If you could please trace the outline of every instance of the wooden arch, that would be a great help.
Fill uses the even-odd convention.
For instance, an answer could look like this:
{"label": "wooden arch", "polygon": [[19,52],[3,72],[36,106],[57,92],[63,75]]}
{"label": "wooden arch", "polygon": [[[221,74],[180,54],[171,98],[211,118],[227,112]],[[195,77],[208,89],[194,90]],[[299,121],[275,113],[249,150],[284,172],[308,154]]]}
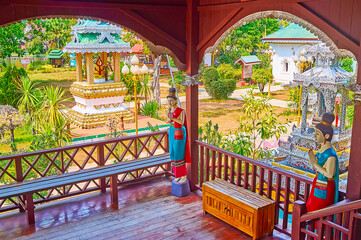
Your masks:
{"label": "wooden arch", "polygon": [[[173,20],[178,19],[185,21],[185,6],[156,5],[156,6],[140,4],[105,3],[68,1],[52,1],[30,0],[10,0],[5,3],[0,2],[0,26],[12,24],[24,20],[54,18],[75,18],[99,20],[113,24],[124,28],[130,30],[143,39],[152,52],[156,54],[168,54],[172,56],[178,68],[185,70],[185,56],[186,46],[184,38],[185,30],[180,23],[172,28],[168,27]],[[166,11],[172,21],[159,22],[153,21],[152,16],[158,19],[159,14]],[[169,32],[162,29],[171,29]]]}
{"label": "wooden arch", "polygon": [[252,21],[266,18],[270,18],[283,19],[297,24],[304,27],[314,34],[323,42],[328,46],[329,46],[332,51],[334,51],[337,56],[341,58],[349,57],[355,59],[356,59],[355,55],[350,51],[346,49],[339,49],[332,39],[321,30],[310,23],[292,14],[286,12],[280,11],[262,11],[264,12],[259,12],[251,14],[243,18],[237,22],[224,32],[215,42],[213,46],[208,47],[205,51],[205,53],[210,52],[214,52],[218,47],[233,30],[238,28]]}

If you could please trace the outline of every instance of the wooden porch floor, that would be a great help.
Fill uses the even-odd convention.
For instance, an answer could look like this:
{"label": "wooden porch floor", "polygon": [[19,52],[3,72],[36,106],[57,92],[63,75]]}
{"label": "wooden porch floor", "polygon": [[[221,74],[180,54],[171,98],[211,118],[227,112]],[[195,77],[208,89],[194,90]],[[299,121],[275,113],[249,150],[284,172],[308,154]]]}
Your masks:
{"label": "wooden porch floor", "polygon": [[[210,215],[203,215],[201,192],[195,192],[184,198],[175,197],[170,194],[171,188],[171,179],[165,177],[130,185],[119,188],[119,209],[115,210],[110,207],[110,194],[93,193],[52,203],[37,207],[35,212],[36,226],[26,226],[25,214],[16,212],[0,215],[0,239],[50,239],[54,240],[60,239],[146,239],[252,239],[251,237]],[[267,236],[262,239],[291,239],[286,236],[275,231],[273,238]]]}

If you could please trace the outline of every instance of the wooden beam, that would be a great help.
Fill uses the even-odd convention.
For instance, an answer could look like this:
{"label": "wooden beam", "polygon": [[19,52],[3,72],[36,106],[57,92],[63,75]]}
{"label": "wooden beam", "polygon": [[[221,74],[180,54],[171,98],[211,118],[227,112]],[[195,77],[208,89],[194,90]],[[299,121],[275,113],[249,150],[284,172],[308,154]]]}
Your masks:
{"label": "wooden beam", "polygon": [[[299,17],[306,20],[307,19],[311,19],[316,20],[311,23],[329,36],[331,36],[343,42],[343,46],[339,46],[339,43],[335,42],[336,45],[340,48],[346,48],[355,54],[355,56],[358,54],[359,50],[359,43],[356,43],[350,39],[333,26],[332,26],[327,22],[306,7],[306,6],[301,3],[297,3],[297,5],[301,8]],[[319,24],[314,24],[315,22]]]}
{"label": "wooden beam", "polygon": [[83,0],[79,1],[56,1],[48,0],[50,1],[36,0],[4,0],[7,2],[1,4],[9,4],[27,6],[40,6],[53,7],[72,8],[76,7],[77,8],[85,8],[108,9],[112,9],[117,8],[133,10],[141,10],[156,11],[154,10],[163,11],[167,11],[171,10],[184,11],[186,10],[186,6],[180,5],[173,5],[151,4],[117,3],[99,2],[95,2]]}
{"label": "wooden beam", "polygon": [[236,8],[249,7],[258,6],[264,4],[269,4],[282,3],[289,4],[303,2],[316,1],[318,0],[271,0],[273,1],[267,0],[257,0],[249,1],[239,0],[239,1],[224,3],[219,3],[206,5],[202,5],[198,7],[198,11],[210,11],[231,9]]}
{"label": "wooden beam", "polygon": [[197,51],[198,51],[210,41],[217,33],[223,29],[225,25],[226,25],[236,17],[238,13],[243,9],[241,8],[236,8],[230,12],[220,23],[216,25],[210,33],[204,38],[201,41],[197,46]]}
{"label": "wooden beam", "polygon": [[162,37],[162,38],[171,43],[175,46],[179,48],[183,51],[187,50],[186,49],[186,45],[185,44],[169,34],[148,20],[136,13],[130,10],[117,9],[120,11],[120,12],[136,21],[141,25],[153,32],[158,36]]}

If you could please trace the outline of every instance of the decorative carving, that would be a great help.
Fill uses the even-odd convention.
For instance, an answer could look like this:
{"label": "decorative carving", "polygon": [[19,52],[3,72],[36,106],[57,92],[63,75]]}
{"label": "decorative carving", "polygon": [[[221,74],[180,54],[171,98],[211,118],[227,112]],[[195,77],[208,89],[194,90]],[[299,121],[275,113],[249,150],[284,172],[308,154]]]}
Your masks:
{"label": "decorative carving", "polygon": [[201,75],[197,74],[192,76],[186,75],[185,79],[186,80],[182,82],[182,85],[188,86],[188,87],[196,85],[200,85],[204,84],[200,81],[200,76]]}

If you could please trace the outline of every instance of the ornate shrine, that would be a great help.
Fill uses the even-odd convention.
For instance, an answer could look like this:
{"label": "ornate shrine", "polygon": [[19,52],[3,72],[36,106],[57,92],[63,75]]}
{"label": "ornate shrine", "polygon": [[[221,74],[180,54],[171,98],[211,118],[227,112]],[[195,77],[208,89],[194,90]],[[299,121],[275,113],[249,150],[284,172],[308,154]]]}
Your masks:
{"label": "ornate shrine", "polygon": [[[76,105],[68,111],[68,116],[74,120],[74,124],[82,128],[92,128],[105,125],[109,117],[124,117],[124,122],[130,122],[134,121],[134,116],[123,104],[124,97],[128,90],[125,85],[120,79],[120,60],[121,56],[128,56],[131,51],[130,44],[123,41],[119,36],[122,32],[122,29],[114,25],[98,21],[88,20],[79,20],[77,24],[72,27],[72,41],[65,46],[64,51],[76,54],[76,65],[77,79],[71,86],[70,90],[75,99]],[[85,55],[86,73],[86,80],[83,79],[83,55]],[[108,80],[108,76],[111,71],[114,73],[114,80]],[[111,64],[107,61],[110,57],[113,59]]]}
{"label": "ornate shrine", "polygon": [[[287,142],[280,142],[277,155],[281,159],[280,163],[299,169],[306,170],[309,172],[315,172],[308,159],[308,150],[311,149],[317,151],[318,147],[315,140],[315,136],[313,125],[319,121],[323,113],[328,112],[333,112],[336,116],[334,135],[332,142],[333,146],[337,152],[339,160],[339,167],[340,173],[347,171],[348,166],[351,137],[351,128],[346,129],[346,106],[350,103],[348,86],[351,79],[352,75],[339,67],[339,63],[338,58],[323,42],[309,48],[306,54],[307,57],[312,57],[316,66],[302,73],[294,73],[294,78],[289,87],[300,87],[302,93],[301,98],[302,118],[300,128],[294,126],[290,137]],[[309,106],[312,106],[312,114],[308,120],[307,117]]]}

